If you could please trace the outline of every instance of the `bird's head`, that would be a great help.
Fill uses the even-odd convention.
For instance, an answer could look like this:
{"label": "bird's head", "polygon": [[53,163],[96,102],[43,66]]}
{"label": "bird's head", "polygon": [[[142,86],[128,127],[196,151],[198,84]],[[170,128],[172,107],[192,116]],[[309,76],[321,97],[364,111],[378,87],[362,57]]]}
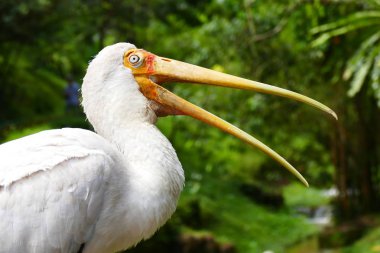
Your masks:
{"label": "bird's head", "polygon": [[[110,118],[114,121],[125,118],[132,120],[155,121],[157,116],[176,115],[187,115],[220,129],[258,148],[285,167],[307,186],[307,182],[299,172],[283,158],[274,151],[260,141],[231,124],[195,105],[181,98],[164,88],[162,84],[170,82],[176,82],[195,83],[257,91],[289,98],[311,105],[337,118],[336,114],[329,108],[317,101],[303,95],[284,89],[219,72],[179,61],[158,56],[142,49],[137,49],[134,45],[126,43],[118,43],[102,50],[90,64],[82,86],[83,104],[86,113],[92,123],[97,120],[96,113],[88,113],[95,108],[102,108],[102,112],[107,115],[102,115],[101,119]],[[126,108],[121,111],[116,111],[111,108]]]}

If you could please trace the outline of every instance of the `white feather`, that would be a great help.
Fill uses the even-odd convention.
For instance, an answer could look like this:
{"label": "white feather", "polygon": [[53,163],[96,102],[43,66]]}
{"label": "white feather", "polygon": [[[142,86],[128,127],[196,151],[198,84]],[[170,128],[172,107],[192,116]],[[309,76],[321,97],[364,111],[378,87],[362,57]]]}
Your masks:
{"label": "white feather", "polygon": [[82,129],[49,130],[0,145],[0,252],[77,252],[83,243],[85,252],[98,253],[114,252],[131,247],[143,239],[149,238],[173,214],[184,180],[183,171],[175,152],[169,141],[159,131],[154,125],[156,116],[147,99],[141,94],[130,70],[124,67],[122,63],[124,52],[135,46],[125,43],[120,43],[103,49],[89,66],[82,88],[84,110],[98,134]]}

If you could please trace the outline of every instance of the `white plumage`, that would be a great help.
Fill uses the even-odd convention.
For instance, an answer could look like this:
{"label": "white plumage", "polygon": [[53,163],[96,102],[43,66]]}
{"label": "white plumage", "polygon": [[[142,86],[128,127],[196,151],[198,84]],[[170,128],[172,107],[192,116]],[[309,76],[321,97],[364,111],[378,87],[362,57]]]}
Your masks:
{"label": "white plumage", "polygon": [[90,131],[78,129],[49,130],[0,145],[0,252],[77,252],[81,249],[85,252],[98,253],[114,252],[134,245],[142,239],[150,237],[174,212],[179,194],[184,182],[183,171],[173,148],[169,142],[154,125],[156,118],[148,100],[141,94],[130,70],[123,66],[122,58],[125,51],[135,47],[131,44],[122,43],[103,49],[90,64],[82,86],[83,106],[89,120],[101,136]]}

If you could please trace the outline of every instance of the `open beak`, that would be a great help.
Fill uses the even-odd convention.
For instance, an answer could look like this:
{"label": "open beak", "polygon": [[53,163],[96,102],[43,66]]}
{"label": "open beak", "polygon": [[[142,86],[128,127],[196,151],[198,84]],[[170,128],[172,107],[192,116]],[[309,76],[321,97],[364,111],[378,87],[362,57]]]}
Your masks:
{"label": "open beak", "polygon": [[160,57],[141,49],[132,49],[125,53],[124,58],[124,65],[132,70],[136,80],[140,87],[142,93],[149,99],[155,101],[158,106],[156,112],[159,116],[164,115],[187,115],[216,127],[234,136],[259,149],[281,164],[307,186],[308,184],[304,177],[290,164],[281,156],[260,141],[240,129],[207,111],[181,98],[159,85],[166,82],[186,82],[227,87],[250,90],[281,96],[296,100],[308,104],[328,113],[337,119],[337,117],[333,110],[317,101],[303,95],[277,87],[253,81],[182,62],[170,59]]}

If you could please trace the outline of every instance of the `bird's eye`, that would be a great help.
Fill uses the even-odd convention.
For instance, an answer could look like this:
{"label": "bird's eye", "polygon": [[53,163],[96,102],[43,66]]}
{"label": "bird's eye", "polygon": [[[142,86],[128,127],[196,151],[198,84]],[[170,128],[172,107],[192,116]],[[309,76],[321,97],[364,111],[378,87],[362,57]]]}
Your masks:
{"label": "bird's eye", "polygon": [[130,56],[129,57],[129,62],[134,66],[132,67],[137,67],[141,66],[141,65],[143,61],[141,57],[135,54],[134,54]]}

